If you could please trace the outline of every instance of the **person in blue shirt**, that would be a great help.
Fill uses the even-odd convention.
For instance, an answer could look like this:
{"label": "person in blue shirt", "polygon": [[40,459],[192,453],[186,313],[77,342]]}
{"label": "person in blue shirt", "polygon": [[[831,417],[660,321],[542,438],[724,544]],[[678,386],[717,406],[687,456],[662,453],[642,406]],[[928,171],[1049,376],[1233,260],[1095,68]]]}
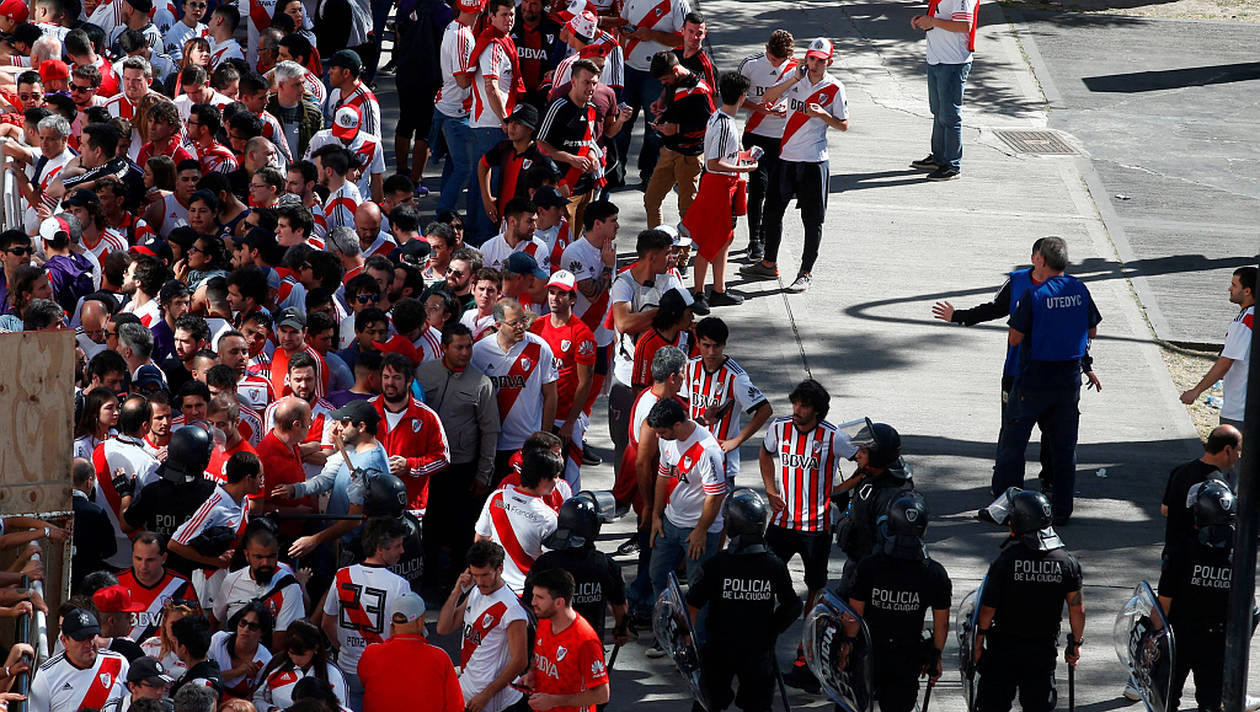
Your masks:
{"label": "person in blue shirt", "polygon": [[[1040,250],[1044,238],[1039,238],[1033,243],[1030,261],[1033,266],[1008,272],[1008,278],[991,301],[968,309],[957,309],[947,300],[938,301],[931,307],[935,318],[962,326],[972,326],[976,324],[1012,316],[1019,299],[1026,292],[1041,285],[1048,277],[1045,259]],[[1007,406],[1018,362],[1019,347],[1008,344],[1001,380],[1001,418],[1005,423]],[[1051,491],[1052,475],[1051,444],[1044,427],[1039,424],[1040,438],[1041,489],[1045,494]],[[1092,357],[1087,353],[1082,359],[1082,370],[1092,383],[1098,379],[1092,374]]]}
{"label": "person in blue shirt", "polygon": [[[1079,416],[1078,406],[1084,361],[1101,317],[1085,284],[1064,272],[1068,263],[1067,245],[1059,236],[1041,239],[1037,255],[1044,264],[1045,281],[1020,295],[1009,319],[1008,344],[1016,349],[1013,379],[997,450],[991,493],[996,497],[1011,487],[1023,488],[1024,455],[1033,425],[1039,423],[1050,442],[1053,524],[1066,524],[1072,512]],[[1088,386],[1101,390],[1101,383],[1091,369],[1086,374]]]}

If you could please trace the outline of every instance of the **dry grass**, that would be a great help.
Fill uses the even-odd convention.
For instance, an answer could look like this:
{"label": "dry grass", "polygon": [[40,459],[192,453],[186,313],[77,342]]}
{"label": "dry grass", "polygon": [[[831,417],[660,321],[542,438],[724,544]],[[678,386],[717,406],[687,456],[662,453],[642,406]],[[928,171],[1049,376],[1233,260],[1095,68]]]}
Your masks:
{"label": "dry grass", "polygon": [[[1167,345],[1161,344],[1160,352],[1166,366],[1179,393],[1195,386],[1215,361],[1217,352],[1208,352],[1192,351]],[[1219,422],[1220,410],[1205,403],[1209,396],[1221,397],[1220,388],[1211,388],[1192,405],[1186,407],[1201,438],[1205,440],[1209,433]]]}

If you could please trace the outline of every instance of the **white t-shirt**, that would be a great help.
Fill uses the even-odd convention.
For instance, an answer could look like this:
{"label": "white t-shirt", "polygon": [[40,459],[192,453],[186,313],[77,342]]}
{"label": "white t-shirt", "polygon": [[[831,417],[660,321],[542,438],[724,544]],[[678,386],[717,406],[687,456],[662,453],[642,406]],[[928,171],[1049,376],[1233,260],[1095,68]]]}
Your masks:
{"label": "white t-shirt", "polygon": [[[227,631],[220,631],[213,633],[207,658],[217,662],[221,671],[226,672],[234,666],[227,645],[232,633]],[[258,675],[250,676],[243,675],[229,678],[225,674],[222,681],[225,689],[233,691],[239,694],[247,694],[258,681]],[[254,654],[253,662],[260,664],[259,674],[273,656],[268,649],[260,643]]]}
{"label": "white t-shirt", "polygon": [[[212,597],[212,607],[217,621],[226,621],[238,610],[254,599],[261,599],[271,612],[275,620],[274,631],[285,631],[294,620],[303,617],[305,613],[301,588],[288,564],[278,562],[276,571],[268,583],[260,584],[253,579],[247,566],[227,574],[218,591]],[[287,579],[287,583],[282,586],[277,585]]]}
{"label": "white t-shirt", "polygon": [[494,327],[496,323],[493,313],[485,316],[479,316],[476,307],[466,310],[460,319],[460,323],[468,327],[472,333],[472,337],[475,342],[480,340],[484,336],[491,333],[490,329]]}
{"label": "white t-shirt", "polygon": [[[583,236],[564,249],[560,263],[557,267],[567,270],[574,274],[576,282],[599,279],[605,268],[602,252]],[[613,342],[614,332],[604,324],[609,307],[611,290],[605,291],[593,302],[578,289],[574,313],[580,319],[594,332],[597,346],[602,348]]]}
{"label": "white t-shirt", "polygon": [[[738,72],[750,80],[750,86],[746,96],[749,104],[761,102],[766,90],[781,82],[786,77],[790,77],[797,67],[797,60],[789,59],[777,67],[769,60],[764,51],[749,56],[742,61],[738,68]],[[787,119],[770,114],[749,113],[745,125],[745,132],[771,138],[781,138]]]}
{"label": "white t-shirt", "polygon": [[[528,620],[517,596],[507,584],[488,595],[484,595],[475,585],[470,591],[463,616],[463,643],[461,651],[461,664],[460,685],[466,702],[484,690],[502,671],[509,659],[507,629],[514,622]],[[508,685],[488,701],[483,712],[500,712],[518,701],[522,694]]]}
{"label": "white t-shirt", "polygon": [[356,564],[339,570],[324,602],[323,613],[337,617],[338,666],[343,673],[357,675],[358,661],[367,645],[382,642],[390,637],[390,610],[395,599],[411,590],[406,580],[381,565]]}
{"label": "white t-shirt", "polygon": [[440,61],[443,84],[439,90],[435,100],[435,108],[445,116],[457,118],[467,116],[469,108],[470,88],[460,88],[455,78],[456,74],[466,73],[470,54],[475,43],[475,39],[470,29],[453,19],[444,30],[440,48]]}
{"label": "white t-shirt", "polygon": [[1240,312],[1231,323],[1227,331],[1224,347],[1221,352],[1222,357],[1233,359],[1233,363],[1222,379],[1223,395],[1224,403],[1220,413],[1221,418],[1238,421],[1243,421],[1247,391],[1247,385],[1254,306],[1250,306]]}
{"label": "white t-shirt", "polygon": [[827,135],[828,126],[821,120],[812,118],[805,112],[807,104],[816,103],[838,120],[848,119],[847,98],[843,84],[825,72],[822,80],[816,85],[811,84],[808,75],[785,92],[783,99],[787,104],[788,114],[781,145],[780,160],[815,163],[828,160]]}
{"label": "white t-shirt", "polygon": [[528,240],[520,240],[514,248],[508,244],[503,234],[501,233],[486,241],[478,249],[482,252],[484,266],[490,268],[502,271],[509,257],[515,252],[524,252],[534,257],[540,268],[549,272],[550,268],[549,251],[545,242],[537,237],[532,237]]}
{"label": "white t-shirt", "polygon": [[716,159],[732,164],[739,164],[739,154],[742,149],[741,141],[733,118],[719,109],[711,115],[706,125],[703,147],[706,171],[721,175],[734,176],[740,174],[729,171],[707,171],[707,161]]}
{"label": "white t-shirt", "polygon": [[504,548],[507,553],[503,568],[503,579],[518,596],[523,590],[525,580],[536,558],[543,553],[543,540],[557,528],[557,514],[539,496],[525,493],[513,485],[507,485],[493,493],[487,500],[476,524],[475,533],[489,537]]}
{"label": "white t-shirt", "polygon": [[[927,49],[926,58],[928,64],[964,64],[972,61],[973,55],[970,49],[970,32],[957,33],[941,28],[934,28],[926,32]],[[933,16],[939,20],[973,23],[978,4],[977,0],[941,0]]]}
{"label": "white t-shirt", "polygon": [[[618,304],[624,302],[630,303],[630,313],[637,313],[649,309],[656,308],[663,293],[676,286],[681,287],[681,283],[673,274],[657,275],[652,287],[645,287],[636,282],[630,270],[626,270],[616,277],[610,290],[610,310]],[[613,374],[617,381],[628,387],[632,382],[634,343],[636,336],[617,333],[614,354],[614,367]]]}
{"label": "white t-shirt", "polygon": [[477,66],[472,85],[472,104],[470,118],[470,128],[500,128],[502,120],[491,107],[487,98],[485,83],[485,79],[495,79],[501,94],[504,98],[503,108],[507,115],[511,113],[513,106],[513,86],[515,79],[513,75],[511,58],[497,42],[485,48],[477,59]]}
{"label": "white t-shirt", "polygon": [[[631,24],[639,28],[655,30],[672,34],[681,34],[686,15],[693,10],[688,0],[626,0],[621,9],[621,16]],[[626,65],[640,71],[648,71],[652,57],[655,53],[672,48],[656,42],[622,38]]]}
{"label": "white t-shirt", "polygon": [[472,365],[486,375],[494,385],[502,425],[497,444],[497,450],[515,450],[520,448],[528,436],[542,427],[544,397],[542,390],[543,385],[555,382],[558,376],[554,363],[554,355],[544,339],[528,331],[522,340],[511,347],[506,354],[501,348],[497,337],[481,339],[473,345]]}
{"label": "white t-shirt", "polygon": [[[734,360],[727,358],[715,372],[710,373],[705,369],[702,359],[698,357],[688,361],[680,396],[689,403],[689,417],[696,419],[709,408],[720,408],[734,399],[734,403],[710,431],[719,442],[736,437],[743,427],[743,414],[754,410],[767,400],[764,395],[751,381],[748,375]],[[725,456],[725,471],[727,479],[733,479],[740,470],[740,453],[738,447]]]}
{"label": "white t-shirt", "polygon": [[[347,148],[363,168],[356,186],[361,196],[371,195],[371,179],[373,175],[383,175],[385,171],[381,138],[375,135],[361,130]],[[310,140],[304,158],[309,161],[314,151],[327,144],[334,143],[345,146],[341,141],[332,135],[331,129],[324,129],[317,132]]]}
{"label": "white t-shirt", "polygon": [[[269,676],[254,692],[253,702],[258,712],[269,712],[286,709],[293,704],[293,690],[297,683],[306,677],[314,677],[317,669],[313,663],[310,668],[305,671],[295,666],[273,671]],[[343,707],[348,704],[349,699],[344,677],[334,664],[327,662],[325,668],[327,680],[339,702]]]}
{"label": "white t-shirt", "polygon": [[[658,476],[676,479],[668,494],[664,515],[671,523],[680,528],[693,528],[698,524],[702,515],[706,496],[724,496],[727,488],[724,470],[724,455],[717,441],[708,430],[696,423],[694,430],[684,441],[659,439],[660,456]],[[723,526],[721,510],[707,531],[713,533],[721,532]]]}

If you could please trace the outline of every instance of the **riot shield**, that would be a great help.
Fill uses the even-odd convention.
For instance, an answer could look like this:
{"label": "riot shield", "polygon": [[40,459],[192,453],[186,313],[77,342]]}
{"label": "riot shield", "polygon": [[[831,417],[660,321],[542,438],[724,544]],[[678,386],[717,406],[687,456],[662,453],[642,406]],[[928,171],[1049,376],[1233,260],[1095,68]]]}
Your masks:
{"label": "riot shield", "polygon": [[1169,698],[1175,651],[1174,635],[1155,594],[1148,582],[1142,580],[1136,587],[1132,596],[1117,616],[1114,628],[1114,641],[1118,658],[1127,669],[1147,708],[1153,712],[1165,712]]}
{"label": "riot shield", "polygon": [[803,634],[803,645],[807,663],[828,696],[847,712],[869,712],[873,706],[872,641],[864,621],[840,597],[830,590],[826,590],[817,604],[806,618]]}
{"label": "riot shield", "polygon": [[675,574],[671,571],[666,587],[655,604],[652,617],[654,635],[661,646],[665,650],[691,688],[695,699],[707,710],[708,704],[700,684],[700,660],[692,622],[680,587]]}
{"label": "riot shield", "polygon": [[981,598],[987,576],[977,588],[968,593],[961,602],[958,610],[955,627],[959,644],[959,665],[964,695],[968,710],[974,709],[979,680],[977,666],[974,661],[974,649]]}

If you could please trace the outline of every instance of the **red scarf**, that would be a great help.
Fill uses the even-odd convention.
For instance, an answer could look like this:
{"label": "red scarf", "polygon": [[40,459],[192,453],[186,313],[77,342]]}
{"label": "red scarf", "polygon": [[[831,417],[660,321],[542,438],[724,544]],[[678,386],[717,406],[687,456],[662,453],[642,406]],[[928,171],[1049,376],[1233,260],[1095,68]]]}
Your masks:
{"label": "red scarf", "polygon": [[481,53],[492,44],[498,44],[510,59],[513,78],[512,90],[509,94],[509,104],[504,110],[511,111],[510,103],[514,96],[526,92],[520,68],[516,47],[510,36],[497,30],[493,25],[487,23],[486,26],[478,36],[471,52],[468,64],[470,68],[476,68]]}
{"label": "red scarf", "polygon": [[[977,0],[976,6],[972,14],[972,21],[969,36],[969,51],[975,52],[975,40],[978,23],[978,19],[979,1]],[[927,12],[927,16],[934,17],[941,0],[929,0]]]}

